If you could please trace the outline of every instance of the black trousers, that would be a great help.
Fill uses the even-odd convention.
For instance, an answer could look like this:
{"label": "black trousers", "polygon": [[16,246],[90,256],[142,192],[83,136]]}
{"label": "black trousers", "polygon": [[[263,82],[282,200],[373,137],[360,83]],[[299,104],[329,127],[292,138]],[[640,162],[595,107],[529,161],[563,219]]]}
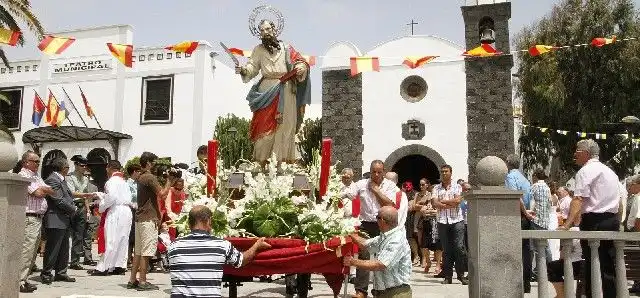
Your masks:
{"label": "black trousers", "polygon": [[459,278],[463,277],[466,270],[466,265],[467,255],[464,243],[465,226],[463,221],[451,224],[446,224],[438,223],[438,233],[443,249],[443,275],[446,277],[452,277],[454,264],[455,262],[455,268],[458,279]]}
{"label": "black trousers", "polygon": [[69,258],[69,245],[70,229],[64,229],[46,228],[46,238],[45,251],[43,261],[43,268],[40,276],[52,276],[51,271],[55,271],[55,275],[62,275],[66,274]]}
{"label": "black trousers", "polygon": [[[368,293],[368,287],[370,279],[370,271],[357,268],[356,273],[356,277],[354,282],[354,286],[357,292]],[[377,237],[380,233],[379,227],[376,222],[367,222],[363,221],[360,226],[360,230],[366,232],[370,238]],[[368,249],[359,249],[358,254],[358,259],[365,260],[370,260],[370,255]]]}
{"label": "black trousers", "polygon": [[[88,235],[88,224],[86,210],[84,204],[76,204],[78,209],[71,219],[70,225],[72,242],[71,253],[71,264],[80,264],[80,257],[84,257],[84,261],[92,261],[91,246],[92,235]],[[87,245],[87,240],[89,241],[88,246]]]}
{"label": "black trousers", "polygon": [[[600,241],[598,252],[599,257],[602,283],[602,289],[603,297],[616,297],[615,274],[615,250],[613,241]],[[586,213],[581,215],[580,231],[619,231],[619,222],[618,215],[614,213]],[[581,245],[584,259],[584,278],[583,282],[585,286],[585,295],[591,298],[591,250],[587,241],[581,241]]]}
{"label": "black trousers", "polygon": [[[523,286],[525,293],[529,293],[531,289],[532,267],[532,262],[531,239],[522,239],[522,253],[523,275]],[[527,219],[525,217],[521,217],[521,230],[531,230],[531,222]]]}

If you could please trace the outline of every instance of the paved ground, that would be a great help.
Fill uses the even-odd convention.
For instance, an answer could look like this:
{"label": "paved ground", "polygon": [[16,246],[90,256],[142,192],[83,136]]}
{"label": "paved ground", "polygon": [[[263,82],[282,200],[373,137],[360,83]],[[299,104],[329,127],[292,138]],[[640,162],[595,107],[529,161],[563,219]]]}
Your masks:
{"label": "paved ground", "polygon": [[[80,298],[99,297],[103,298],[128,297],[168,297],[170,292],[170,281],[167,273],[151,273],[148,277],[149,281],[159,286],[160,291],[144,292],[138,292],[134,290],[127,290],[125,286],[129,276],[115,276],[97,277],[89,276],[86,271],[69,270],[69,274],[78,280],[74,283],[67,283],[55,282],[50,285],[41,285],[37,274],[31,277],[32,282],[38,286],[38,290],[30,294],[21,294],[20,298],[43,297],[73,297]],[[447,298],[468,297],[467,288],[456,281],[451,285],[441,285],[442,279],[436,279],[421,272],[420,268],[414,267],[411,282],[414,297],[427,298]],[[285,297],[285,287],[282,280],[271,283],[263,283],[259,282],[245,283],[239,290],[238,297],[259,297],[268,298]],[[323,277],[318,275],[312,275],[313,288],[309,296],[316,298],[333,297],[329,288],[325,283]],[[526,294],[526,297],[537,297],[536,289],[534,284],[533,294]],[[228,297],[228,289],[223,289],[223,296]],[[42,258],[38,258],[37,263],[40,268]],[[353,292],[353,286],[349,284],[349,293]]]}

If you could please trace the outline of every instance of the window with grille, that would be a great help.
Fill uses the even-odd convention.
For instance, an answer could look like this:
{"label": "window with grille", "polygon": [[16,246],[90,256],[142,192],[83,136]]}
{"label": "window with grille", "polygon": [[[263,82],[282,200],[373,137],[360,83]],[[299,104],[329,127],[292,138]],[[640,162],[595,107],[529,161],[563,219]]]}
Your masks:
{"label": "window with grille", "polygon": [[173,116],[173,76],[159,76],[157,77],[147,77],[143,78],[142,87],[142,99],[141,120],[141,124],[166,123],[171,123]]}
{"label": "window with grille", "polygon": [[21,87],[13,87],[9,88],[4,88],[0,89],[0,94],[1,94],[8,98],[11,104],[9,104],[4,101],[0,100],[0,115],[2,123],[6,126],[11,130],[19,131],[21,127],[21,118],[22,106],[23,88]]}

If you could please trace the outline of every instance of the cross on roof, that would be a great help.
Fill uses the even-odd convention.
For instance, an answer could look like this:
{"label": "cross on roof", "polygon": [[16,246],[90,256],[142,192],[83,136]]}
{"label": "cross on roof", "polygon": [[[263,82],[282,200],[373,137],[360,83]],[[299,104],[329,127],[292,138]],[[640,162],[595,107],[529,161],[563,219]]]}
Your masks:
{"label": "cross on roof", "polygon": [[415,25],[419,24],[412,19],[410,23],[409,23],[405,25],[411,26],[411,35],[414,35],[414,25]]}

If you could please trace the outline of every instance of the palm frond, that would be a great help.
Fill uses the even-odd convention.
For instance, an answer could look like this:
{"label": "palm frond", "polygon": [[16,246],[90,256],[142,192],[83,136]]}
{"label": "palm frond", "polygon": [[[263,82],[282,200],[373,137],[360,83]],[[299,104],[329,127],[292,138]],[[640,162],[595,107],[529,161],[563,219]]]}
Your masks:
{"label": "palm frond", "polygon": [[15,142],[15,138],[13,134],[5,124],[0,123],[0,132],[2,132],[8,135],[10,141],[13,145]]}
{"label": "palm frond", "polygon": [[5,94],[1,93],[0,94],[0,101],[2,101],[8,104],[9,105],[11,105],[11,101],[10,100]]}
{"label": "palm frond", "polygon": [[9,61],[4,52],[1,46],[0,49],[0,59],[8,69],[10,66]]}
{"label": "palm frond", "polygon": [[44,30],[38,18],[32,13],[30,2],[26,0],[0,0],[0,7],[4,7],[12,16],[20,20],[26,24],[30,31],[34,32],[37,36],[40,40],[44,34]]}

